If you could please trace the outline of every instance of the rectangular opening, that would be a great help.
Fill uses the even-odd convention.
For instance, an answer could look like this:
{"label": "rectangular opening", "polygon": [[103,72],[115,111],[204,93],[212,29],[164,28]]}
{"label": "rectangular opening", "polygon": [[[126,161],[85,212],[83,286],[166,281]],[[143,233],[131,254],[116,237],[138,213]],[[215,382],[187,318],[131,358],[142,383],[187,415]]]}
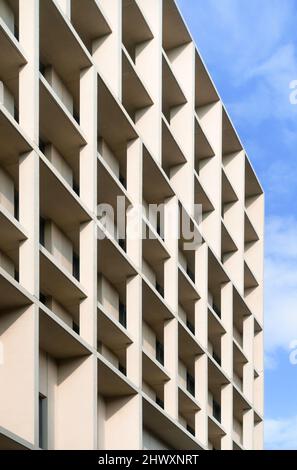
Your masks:
{"label": "rectangular opening", "polygon": [[195,380],[193,376],[187,371],[187,389],[191,395],[195,396]]}
{"label": "rectangular opening", "polygon": [[214,398],[213,400],[213,417],[219,422],[221,422],[221,406]]}
{"label": "rectangular opening", "polygon": [[127,326],[127,318],[126,305],[121,302],[119,302],[119,321],[124,328],[128,327]]}
{"label": "rectangular opening", "polygon": [[164,364],[164,347],[162,343],[157,339],[156,340],[156,358],[163,366]]}
{"label": "rectangular opening", "polygon": [[47,399],[44,395],[40,394],[39,395],[39,447],[44,450],[47,449],[48,445],[47,428],[48,416],[48,412]]}

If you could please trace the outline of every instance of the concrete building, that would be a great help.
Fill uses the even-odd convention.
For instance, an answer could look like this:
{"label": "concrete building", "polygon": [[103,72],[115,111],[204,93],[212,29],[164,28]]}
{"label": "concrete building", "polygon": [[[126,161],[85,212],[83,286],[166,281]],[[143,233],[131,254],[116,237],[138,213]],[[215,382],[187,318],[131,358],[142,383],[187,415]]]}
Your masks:
{"label": "concrete building", "polygon": [[[263,192],[240,141],[174,1],[167,0],[0,0],[0,449],[261,449],[263,426]],[[108,204],[116,210],[118,195],[125,206],[126,231],[139,229],[139,236],[122,238],[118,218],[98,217],[98,204]],[[202,239],[192,250],[185,249],[185,240],[179,235],[182,216]],[[150,205],[163,203],[160,215],[150,212]],[[194,207],[202,205],[202,217],[197,217]]]}

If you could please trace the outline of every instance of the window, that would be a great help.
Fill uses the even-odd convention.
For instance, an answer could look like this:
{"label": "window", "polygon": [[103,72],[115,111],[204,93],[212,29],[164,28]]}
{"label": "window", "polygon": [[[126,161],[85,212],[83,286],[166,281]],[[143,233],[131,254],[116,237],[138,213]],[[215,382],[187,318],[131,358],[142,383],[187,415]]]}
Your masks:
{"label": "window", "polygon": [[164,290],[162,286],[158,283],[156,283],[156,289],[163,298],[164,296]]}
{"label": "window", "polygon": [[156,398],[156,402],[158,406],[160,406],[163,410],[164,408],[164,401],[157,396]]}
{"label": "window", "polygon": [[39,297],[41,304],[42,302],[45,306],[47,299],[46,295],[41,292],[40,293]]}
{"label": "window", "polygon": [[80,118],[78,113],[74,111],[73,112],[73,116],[77,123],[80,124]]}
{"label": "window", "polygon": [[47,439],[47,399],[44,395],[40,394],[39,395],[39,447],[42,449],[47,449],[47,444],[48,446]]}
{"label": "window", "polygon": [[42,153],[45,154],[46,147],[46,143],[40,139],[39,142],[39,148]]}
{"label": "window", "polygon": [[164,223],[163,218],[159,210],[157,213],[157,215],[156,230],[158,234],[164,242]]}
{"label": "window", "polygon": [[156,357],[157,361],[164,365],[164,348],[162,343],[157,339],[156,342]]}
{"label": "window", "polygon": [[215,419],[219,422],[221,422],[221,407],[219,403],[214,400],[213,401],[213,415]]}
{"label": "window", "polygon": [[194,397],[195,395],[195,381],[193,376],[188,372],[187,373],[187,389]]}
{"label": "window", "polygon": [[187,274],[192,281],[194,284],[195,282],[195,276],[194,274],[188,266],[187,267],[186,271],[187,273]]}
{"label": "window", "polygon": [[39,65],[39,69],[40,73],[44,76],[46,71],[46,67],[40,60]]}
{"label": "window", "polygon": [[119,371],[124,375],[126,375],[126,367],[124,365],[120,364],[119,365]]}
{"label": "window", "polygon": [[75,193],[79,196],[80,194],[80,189],[78,184],[73,180],[73,189]]}
{"label": "window", "polygon": [[44,218],[40,217],[40,244],[43,246],[45,246],[45,228],[46,222]]}
{"label": "window", "polygon": [[120,301],[119,308],[119,321],[121,325],[125,328],[126,328],[127,322],[126,306],[122,303]]}
{"label": "window", "polygon": [[19,110],[17,106],[15,104],[14,107],[14,116],[15,120],[19,123]]}
{"label": "window", "polygon": [[187,322],[186,323],[189,330],[194,334],[195,334],[195,329],[192,323],[187,319]]}
{"label": "window", "polygon": [[221,358],[214,352],[213,351],[213,356],[214,360],[218,363],[217,364],[221,366]]}
{"label": "window", "polygon": [[190,432],[194,437],[195,435],[195,430],[188,424],[187,423],[187,428],[188,432]]}
{"label": "window", "polygon": [[14,215],[15,219],[19,220],[19,194],[17,190],[15,188],[14,193]]}
{"label": "window", "polygon": [[119,245],[122,249],[122,250],[126,252],[126,240],[122,238],[121,237],[118,241]]}
{"label": "window", "polygon": [[79,265],[79,256],[75,253],[73,251],[73,276],[79,281],[80,274]]}
{"label": "window", "polygon": [[212,307],[214,311],[217,315],[220,319],[221,317],[221,311],[219,307],[215,304],[213,302],[213,306]]}
{"label": "window", "polygon": [[127,184],[126,181],[125,177],[122,177],[124,176],[120,174],[119,176],[119,180],[123,187],[126,189]]}

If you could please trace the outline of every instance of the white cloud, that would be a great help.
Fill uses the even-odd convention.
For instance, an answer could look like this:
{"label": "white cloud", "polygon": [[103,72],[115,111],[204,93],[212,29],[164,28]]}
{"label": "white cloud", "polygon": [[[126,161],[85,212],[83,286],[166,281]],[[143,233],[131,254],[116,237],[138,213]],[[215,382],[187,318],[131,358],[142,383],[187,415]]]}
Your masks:
{"label": "white cloud", "polygon": [[[297,259],[297,220],[293,216],[289,217],[275,216],[268,219],[266,225],[266,254],[270,257],[274,256],[278,258],[296,261]],[[282,176],[280,181],[283,181]]]}
{"label": "white cloud", "polygon": [[293,39],[296,33],[297,12],[295,0],[262,0],[260,9],[258,0],[177,0],[187,19],[198,45],[213,73],[217,78],[216,82],[220,91],[220,85],[228,82],[229,88],[223,87],[229,95],[223,97],[233,119],[237,122],[254,130],[260,125],[274,119],[279,125],[280,140],[291,150],[295,148],[296,143],[292,138],[290,127],[297,122],[297,107],[290,103],[289,98],[292,91],[288,86],[292,81],[297,79],[297,47]]}
{"label": "white cloud", "polygon": [[[265,186],[267,197],[270,203],[273,201],[279,204],[280,202],[284,205],[284,200],[282,196],[287,196],[287,202],[290,203],[294,198],[294,196],[297,192],[296,182],[297,166],[297,160],[293,159],[275,159],[269,164],[266,163]],[[290,223],[289,218],[286,222]],[[297,122],[297,116],[296,119]]]}
{"label": "white cloud", "polygon": [[279,362],[277,356],[269,354],[270,353],[265,353],[264,358],[264,365],[266,370],[275,370],[278,368]]}
{"label": "white cloud", "polygon": [[270,365],[275,366],[275,357],[278,347],[289,351],[289,345],[292,340],[297,339],[297,242],[297,220],[292,217],[273,217],[268,220],[266,227],[266,245],[265,268],[265,350],[268,355],[267,360],[268,367]]}
{"label": "white cloud", "polygon": [[290,31],[295,30],[296,20],[295,0],[261,0],[261,5],[259,9],[259,0],[207,0],[177,0],[188,18],[192,30],[197,33],[198,42],[207,53],[208,62],[216,64],[219,62],[221,66],[225,68],[224,73],[230,74],[232,80],[241,82],[249,71],[251,65],[256,66],[267,60],[275,51],[281,41],[287,41]]}
{"label": "white cloud", "polygon": [[295,45],[291,43],[288,43],[278,46],[275,51],[263,61],[249,68],[242,79],[241,83],[249,86],[249,90],[245,93],[241,99],[230,105],[234,115],[242,119],[250,121],[252,124],[257,125],[264,120],[274,118],[278,120],[286,119],[295,121],[297,116],[297,106],[290,103],[290,96],[291,90],[289,86],[291,82],[297,78],[297,58]]}
{"label": "white cloud", "polygon": [[284,119],[291,121],[297,119],[297,106],[293,106],[289,101],[291,91],[289,87],[290,82],[297,79],[297,48],[291,37],[295,34],[297,15],[295,0],[261,0],[261,5],[259,9],[259,0],[207,0],[178,0],[183,9],[188,15],[191,28],[196,34],[198,44],[206,55],[207,61],[212,69],[216,71],[219,84],[222,77],[231,84],[232,89],[237,89],[236,102],[232,99],[227,99],[231,114],[235,119],[257,126],[266,120],[273,118],[277,120]]}
{"label": "white cloud", "polygon": [[297,450],[297,416],[292,417],[287,419],[266,419],[264,423],[265,427],[265,431],[266,449],[283,450]]}

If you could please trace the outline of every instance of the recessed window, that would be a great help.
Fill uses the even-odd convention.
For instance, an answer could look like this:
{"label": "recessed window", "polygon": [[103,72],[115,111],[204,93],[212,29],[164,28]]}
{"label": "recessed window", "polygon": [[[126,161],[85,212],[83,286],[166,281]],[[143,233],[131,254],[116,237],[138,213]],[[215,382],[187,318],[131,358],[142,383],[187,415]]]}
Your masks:
{"label": "recessed window", "polygon": [[73,276],[79,281],[80,276],[79,261],[79,256],[75,253],[73,253]]}
{"label": "recessed window", "polygon": [[48,445],[47,438],[47,416],[48,412],[47,399],[44,395],[40,394],[39,395],[39,447],[42,449],[47,449]]}
{"label": "recessed window", "polygon": [[164,365],[164,348],[162,343],[158,340],[156,340],[156,357],[157,361]]}
{"label": "recessed window", "polygon": [[187,373],[187,389],[194,397],[195,395],[195,381],[193,376],[188,372]]}
{"label": "recessed window", "polygon": [[126,328],[127,323],[127,319],[126,306],[122,303],[120,301],[119,308],[119,321],[121,325],[125,328]]}

